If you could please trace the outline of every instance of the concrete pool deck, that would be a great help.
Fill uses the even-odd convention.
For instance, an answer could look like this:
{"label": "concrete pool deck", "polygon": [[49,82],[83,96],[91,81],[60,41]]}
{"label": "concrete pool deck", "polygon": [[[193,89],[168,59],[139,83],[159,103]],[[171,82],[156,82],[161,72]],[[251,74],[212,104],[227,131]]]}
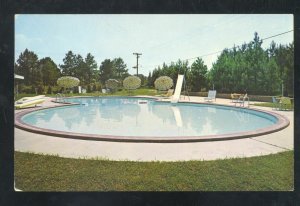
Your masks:
{"label": "concrete pool deck", "polygon": [[[294,111],[274,111],[270,108],[250,105],[250,108],[252,108],[275,112],[284,116],[290,121],[290,125],[285,129],[269,134],[260,136],[241,139],[221,141],[180,143],[148,143],[118,142],[98,141],[86,140],[70,139],[39,134],[28,132],[15,127],[15,151],[55,155],[62,157],[73,158],[95,158],[122,161],[120,160],[139,161],[177,161],[200,160],[211,160],[244,157],[248,157],[272,154],[289,150],[293,150],[294,146]],[[222,99],[218,98],[213,104],[234,105],[229,99]],[[43,105],[45,107],[54,106],[59,104],[51,102],[52,98],[47,98]],[[204,102],[204,97],[192,97],[189,100],[195,102]],[[188,101],[187,97],[180,101]],[[34,108],[25,110],[36,110]],[[23,110],[16,110],[17,113]]]}

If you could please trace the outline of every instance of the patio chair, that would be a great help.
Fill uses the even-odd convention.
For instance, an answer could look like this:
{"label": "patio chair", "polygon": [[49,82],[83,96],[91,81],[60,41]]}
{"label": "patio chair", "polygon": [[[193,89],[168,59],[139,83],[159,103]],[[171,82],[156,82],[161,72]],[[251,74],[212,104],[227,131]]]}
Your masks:
{"label": "patio chair", "polygon": [[216,90],[209,90],[208,95],[208,97],[205,97],[204,100],[207,101],[211,102],[213,99],[216,101]]}
{"label": "patio chair", "polygon": [[248,103],[248,108],[249,106],[249,101],[250,101],[248,96],[247,93],[244,95],[239,97],[239,98],[235,103],[235,107],[237,103],[239,103],[241,107],[242,105],[244,108],[246,100]]}
{"label": "patio chair", "polygon": [[236,103],[241,95],[242,94],[232,93],[231,94],[231,101],[232,103]]}
{"label": "patio chair", "polygon": [[280,106],[280,102],[278,98],[274,96],[272,96],[272,104],[273,102],[272,109],[275,110],[279,110]]}

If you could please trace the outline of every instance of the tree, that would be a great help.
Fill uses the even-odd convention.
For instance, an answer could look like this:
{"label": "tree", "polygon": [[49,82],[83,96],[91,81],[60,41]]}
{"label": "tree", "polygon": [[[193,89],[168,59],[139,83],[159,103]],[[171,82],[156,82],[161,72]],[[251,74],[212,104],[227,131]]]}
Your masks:
{"label": "tree", "polygon": [[83,85],[87,85],[89,82],[87,80],[87,67],[85,62],[82,56],[78,54],[79,55],[75,55],[74,62],[74,67],[73,72],[74,70],[74,75],[72,76],[79,78],[81,82]]}
{"label": "tree", "polygon": [[89,84],[93,82],[94,84],[97,80],[97,77],[96,72],[98,71],[96,71],[98,67],[96,62],[94,58],[94,56],[93,56],[89,53],[88,53],[85,59],[86,73],[86,80]]}
{"label": "tree", "polygon": [[293,94],[293,82],[294,60],[294,51],[293,44],[289,44],[288,46],[280,45],[276,45],[275,42],[271,42],[270,47],[265,50],[261,47],[262,42],[259,38],[257,33],[255,33],[253,41],[244,44],[236,49],[235,46],[232,50],[224,49],[221,54],[213,65],[207,76],[208,76],[210,86],[213,82],[216,88],[221,92],[246,92],[256,94],[262,94],[275,95],[280,94],[281,82],[284,84],[285,94]]}
{"label": "tree", "polygon": [[204,61],[200,58],[197,58],[195,61],[191,66],[191,68],[187,75],[188,82],[192,91],[201,91],[201,88],[206,86],[206,81],[207,67],[208,66],[204,65]]}
{"label": "tree", "polygon": [[54,62],[50,57],[47,57],[42,59],[38,61],[38,66],[41,72],[42,81],[44,86],[49,85],[53,86],[56,84],[56,80],[60,77],[60,71],[56,64]]}
{"label": "tree", "polygon": [[110,59],[106,59],[101,63],[100,68],[99,75],[100,83],[101,81],[102,85],[104,85],[106,80],[107,80],[113,76],[113,63]]}
{"label": "tree", "polygon": [[150,87],[153,85],[152,80],[152,75],[150,71],[147,79],[147,86]]}
{"label": "tree", "polygon": [[27,85],[36,85],[40,82],[37,82],[39,77],[40,79],[40,74],[38,68],[38,57],[34,52],[30,51],[27,49],[25,49],[24,52],[21,53],[17,61],[16,67],[15,68],[15,72],[20,75],[24,76],[24,84]]}
{"label": "tree", "polygon": [[74,76],[76,72],[75,71],[76,68],[75,64],[76,64],[75,60],[76,56],[72,51],[68,51],[68,52],[63,60],[63,62],[64,64],[58,66],[62,69],[61,70],[62,75],[67,75]]}
{"label": "tree", "polygon": [[126,69],[127,65],[124,63],[123,59],[119,57],[120,58],[116,58],[112,60],[113,67],[112,70],[113,68],[112,74],[113,72],[113,77],[120,80],[128,76],[129,75],[128,73],[128,69]]}
{"label": "tree", "polygon": [[275,60],[278,66],[278,70],[281,82],[284,86],[284,93],[288,95],[289,94],[293,94],[293,83],[294,75],[293,77],[294,69],[294,43],[292,43],[287,46],[279,45],[275,51]]}

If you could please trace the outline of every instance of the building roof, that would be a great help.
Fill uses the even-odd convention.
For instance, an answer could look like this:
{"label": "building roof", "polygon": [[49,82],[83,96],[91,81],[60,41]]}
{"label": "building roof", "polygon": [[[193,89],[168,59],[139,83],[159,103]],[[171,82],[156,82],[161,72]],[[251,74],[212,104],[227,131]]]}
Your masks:
{"label": "building roof", "polygon": [[14,78],[17,79],[24,79],[24,76],[19,75],[15,74],[14,73]]}

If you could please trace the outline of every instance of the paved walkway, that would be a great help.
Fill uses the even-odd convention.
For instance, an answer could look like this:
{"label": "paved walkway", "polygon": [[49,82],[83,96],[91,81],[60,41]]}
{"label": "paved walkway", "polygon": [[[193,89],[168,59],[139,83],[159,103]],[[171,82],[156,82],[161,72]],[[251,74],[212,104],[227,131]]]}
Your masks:
{"label": "paved walkway", "polygon": [[[199,160],[213,160],[220,159],[266,155],[294,149],[294,144],[294,111],[275,111],[288,118],[290,122],[289,126],[281,131],[257,137],[233,140],[208,142],[184,143],[135,143],[117,142],[97,141],[79,140],[56,137],[32,133],[19,129],[15,128],[15,149],[16,151],[58,155],[62,157],[73,158],[94,158],[114,160],[120,161],[124,160],[137,161],[176,161]],[[216,104],[221,104],[232,105],[229,99],[217,99]],[[204,102],[203,97],[190,97],[191,101]],[[54,105],[49,97],[42,106],[50,106]],[[271,111],[271,108],[261,107],[250,105],[250,108],[256,108],[264,110]]]}

